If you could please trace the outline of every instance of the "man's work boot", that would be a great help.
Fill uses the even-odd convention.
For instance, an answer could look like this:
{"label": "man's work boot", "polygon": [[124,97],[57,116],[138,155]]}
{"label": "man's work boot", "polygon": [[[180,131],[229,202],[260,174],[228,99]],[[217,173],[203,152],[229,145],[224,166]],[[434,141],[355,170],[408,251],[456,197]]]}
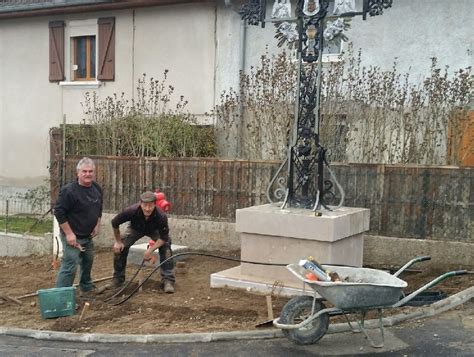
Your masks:
{"label": "man's work boot", "polygon": [[113,288],[117,288],[122,287],[122,286],[124,282],[122,282],[115,278],[113,278],[110,283],[109,285]]}
{"label": "man's work boot", "polygon": [[97,290],[94,286],[94,288],[88,291],[81,291],[80,294],[80,300],[85,301],[94,301],[96,298]]}
{"label": "man's work boot", "polygon": [[111,281],[101,287],[97,289],[97,294],[101,294],[105,291],[111,289],[116,289],[123,286],[123,282],[121,282],[117,279],[113,278]]}
{"label": "man's work boot", "polygon": [[174,283],[168,280],[165,280],[163,284],[163,289],[165,293],[173,293],[175,292]]}

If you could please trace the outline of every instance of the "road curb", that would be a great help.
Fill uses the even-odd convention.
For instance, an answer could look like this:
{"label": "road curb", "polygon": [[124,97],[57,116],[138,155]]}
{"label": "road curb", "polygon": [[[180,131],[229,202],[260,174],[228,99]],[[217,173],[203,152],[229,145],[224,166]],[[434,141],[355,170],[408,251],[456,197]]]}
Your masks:
{"label": "road curb", "polygon": [[[4,335],[22,337],[26,337],[35,339],[78,342],[119,343],[183,343],[224,341],[233,340],[247,340],[279,338],[283,336],[281,330],[275,329],[247,331],[220,332],[198,333],[166,334],[149,334],[143,335],[121,334],[81,333],[64,332],[15,328],[5,327],[0,327],[0,335]],[[404,313],[388,317],[383,319],[384,326],[392,326],[408,320],[419,319],[436,315],[456,307],[471,300],[474,296],[474,286],[473,286],[445,299],[426,307],[419,308],[411,313]],[[352,330],[350,326],[346,323],[339,323],[330,325],[327,333],[334,333],[347,332]],[[375,319],[365,321],[365,328],[378,328],[379,321]]]}

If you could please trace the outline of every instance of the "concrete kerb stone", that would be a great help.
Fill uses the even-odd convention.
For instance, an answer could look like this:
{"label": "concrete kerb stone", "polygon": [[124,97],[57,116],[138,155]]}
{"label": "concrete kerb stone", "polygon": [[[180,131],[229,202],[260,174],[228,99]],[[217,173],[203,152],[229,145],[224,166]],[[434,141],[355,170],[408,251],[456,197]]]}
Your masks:
{"label": "concrete kerb stone", "polygon": [[76,342],[118,343],[181,343],[204,342],[235,340],[266,339],[274,338],[283,336],[280,330],[246,331],[224,332],[196,333],[166,334],[154,334],[142,335],[120,334],[84,333],[78,333],[51,331],[40,331],[31,329],[27,329],[0,327],[0,334],[12,336],[34,338],[32,339],[63,341]]}
{"label": "concrete kerb stone", "polygon": [[[14,328],[4,327],[0,327],[0,335],[4,335],[33,338],[34,339],[79,342],[118,343],[179,343],[208,342],[232,340],[269,339],[283,337],[282,331],[276,329],[248,331],[221,332],[178,334],[151,334],[143,335],[88,333],[77,333]],[[454,308],[469,301],[474,298],[474,286],[445,299],[426,307],[419,308],[414,312],[407,314],[403,313],[389,317],[383,319],[383,325],[389,327],[408,320],[419,319],[433,316]],[[346,323],[339,323],[330,325],[327,333],[335,333],[348,332],[352,331],[351,327]],[[368,329],[378,328],[378,320],[374,319],[365,321],[365,327]]]}

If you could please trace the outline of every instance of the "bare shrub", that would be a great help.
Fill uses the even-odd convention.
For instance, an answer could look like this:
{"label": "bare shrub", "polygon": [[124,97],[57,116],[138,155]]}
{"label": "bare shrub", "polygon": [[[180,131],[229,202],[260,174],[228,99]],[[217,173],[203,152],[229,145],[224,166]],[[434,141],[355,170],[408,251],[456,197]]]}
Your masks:
{"label": "bare shrub", "polygon": [[84,125],[78,126],[68,126],[67,137],[70,142],[80,143],[70,150],[77,154],[87,154],[120,156],[157,157],[193,157],[214,156],[215,152],[213,129],[196,125],[196,118],[185,111],[188,102],[181,96],[174,106],[170,106],[175,88],[167,83],[167,69],[161,79],[150,78],[148,82],[145,73],[138,81],[136,98],[127,99],[124,93],[111,95],[101,100],[95,92],[85,94],[85,99],[82,103],[85,115]]}
{"label": "bare shrub", "polygon": [[[321,144],[328,149],[329,157],[332,161],[378,163],[457,164],[455,155],[447,156],[450,152],[458,150],[462,132],[466,125],[468,104],[473,95],[473,79],[470,67],[450,72],[448,66],[443,69],[438,68],[436,57],[432,59],[430,74],[420,82],[412,81],[409,73],[398,73],[396,60],[390,71],[384,71],[377,67],[365,67],[361,65],[361,51],[355,54],[350,44],[348,51],[340,61],[325,65],[321,90]],[[231,89],[221,95],[220,102],[214,110],[220,132],[226,135],[225,145],[233,145],[232,139],[241,137],[241,149],[236,154],[240,157],[254,159],[283,159],[294,118],[294,103],[296,83],[296,65],[289,60],[287,54],[283,53],[269,58],[267,54],[263,55],[259,67],[252,69],[250,74],[241,76],[241,87],[238,93]]]}
{"label": "bare shrub", "polygon": [[252,67],[249,74],[241,74],[241,87],[238,92],[231,88],[220,95],[220,104],[214,108],[217,132],[222,144],[220,152],[223,156],[232,156],[253,159],[281,159],[285,157],[288,137],[293,120],[296,74],[296,69],[285,52],[271,57],[267,54],[262,55],[258,67]]}

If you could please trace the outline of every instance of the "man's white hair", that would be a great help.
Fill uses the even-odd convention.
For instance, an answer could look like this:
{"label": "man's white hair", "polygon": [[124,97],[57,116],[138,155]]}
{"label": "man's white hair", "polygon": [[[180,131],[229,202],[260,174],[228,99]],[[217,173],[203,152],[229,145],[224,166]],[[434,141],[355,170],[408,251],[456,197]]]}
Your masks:
{"label": "man's white hair", "polygon": [[86,165],[93,166],[95,169],[95,164],[93,160],[91,158],[85,157],[84,156],[78,163],[76,167],[76,171],[79,171],[81,167],[81,166]]}

